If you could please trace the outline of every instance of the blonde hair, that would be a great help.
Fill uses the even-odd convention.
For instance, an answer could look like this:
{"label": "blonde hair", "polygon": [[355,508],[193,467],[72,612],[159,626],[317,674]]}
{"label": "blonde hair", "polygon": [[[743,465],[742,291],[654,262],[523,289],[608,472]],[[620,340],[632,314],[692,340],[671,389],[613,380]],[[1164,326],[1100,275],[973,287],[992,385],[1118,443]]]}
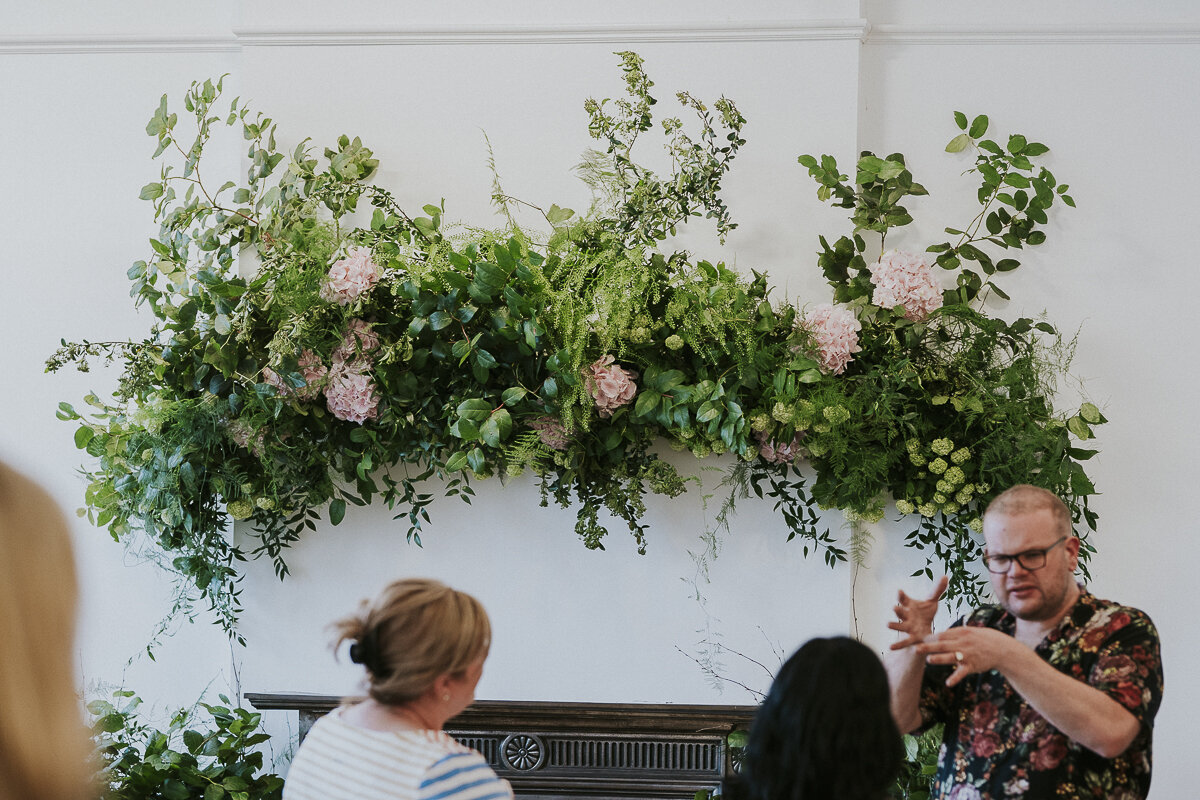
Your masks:
{"label": "blonde hair", "polygon": [[1056,526],[1062,535],[1071,535],[1073,531],[1069,509],[1060,497],[1049,490],[1028,484],[1019,484],[1013,486],[996,496],[988,505],[985,511],[985,517],[990,514],[1019,515],[1045,510],[1050,511],[1055,520]]}
{"label": "blonde hair", "polygon": [[0,777],[0,800],[72,800],[94,795],[90,785],[92,749],[82,719],[72,663],[78,589],[67,524],[49,495],[31,481],[0,462]]}
{"label": "blonde hair", "polygon": [[477,660],[486,657],[490,645],[491,631],[487,614],[477,599],[431,579],[405,579],[391,583],[372,604],[365,604],[359,613],[335,623],[338,636],[334,644],[335,651],[346,640],[352,641],[352,659],[367,667],[370,696],[380,704],[401,705],[421,697],[442,674],[459,675]]}

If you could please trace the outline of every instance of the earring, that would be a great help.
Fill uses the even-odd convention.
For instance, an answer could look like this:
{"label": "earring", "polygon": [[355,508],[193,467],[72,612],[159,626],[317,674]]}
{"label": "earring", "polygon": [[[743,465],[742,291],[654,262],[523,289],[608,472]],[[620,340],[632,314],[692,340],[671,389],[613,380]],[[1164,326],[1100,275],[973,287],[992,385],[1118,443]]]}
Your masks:
{"label": "earring", "polygon": [[448,702],[449,701],[451,696],[449,693],[445,693],[442,698],[444,702]]}

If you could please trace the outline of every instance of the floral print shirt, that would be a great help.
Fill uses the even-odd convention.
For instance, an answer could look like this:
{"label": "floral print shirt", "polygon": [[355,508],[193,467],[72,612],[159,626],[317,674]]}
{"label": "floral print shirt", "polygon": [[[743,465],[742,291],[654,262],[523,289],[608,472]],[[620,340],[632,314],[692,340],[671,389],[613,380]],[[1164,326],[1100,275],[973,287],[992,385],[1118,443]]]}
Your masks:
{"label": "floral print shirt", "polygon": [[[1009,798],[1103,798],[1107,800],[1140,800],[1147,795],[1151,778],[1151,751],[1153,720],[1161,701],[1163,681],[1158,633],[1148,616],[1138,610],[1102,600],[1085,591],[1058,626],[1034,650],[1053,667],[1104,692],[1134,714],[1142,726],[1132,745],[1122,755],[1109,760],[1066,737],[1028,704],[997,670],[973,675],[951,689],[945,686],[950,666],[927,666],[921,692],[921,711],[925,725],[946,723],[933,795],[940,800],[1005,800]],[[996,629],[1013,636],[1016,620],[1000,606],[984,606],[956,623]]]}

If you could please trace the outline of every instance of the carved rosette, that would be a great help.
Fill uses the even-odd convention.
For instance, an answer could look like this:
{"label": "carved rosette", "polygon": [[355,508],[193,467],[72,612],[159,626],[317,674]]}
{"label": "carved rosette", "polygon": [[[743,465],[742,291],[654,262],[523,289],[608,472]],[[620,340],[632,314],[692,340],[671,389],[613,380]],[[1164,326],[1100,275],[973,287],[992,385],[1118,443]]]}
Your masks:
{"label": "carved rosette", "polygon": [[513,770],[523,772],[530,772],[541,768],[545,762],[547,749],[540,737],[528,734],[519,733],[509,735],[501,742],[500,753],[504,765]]}

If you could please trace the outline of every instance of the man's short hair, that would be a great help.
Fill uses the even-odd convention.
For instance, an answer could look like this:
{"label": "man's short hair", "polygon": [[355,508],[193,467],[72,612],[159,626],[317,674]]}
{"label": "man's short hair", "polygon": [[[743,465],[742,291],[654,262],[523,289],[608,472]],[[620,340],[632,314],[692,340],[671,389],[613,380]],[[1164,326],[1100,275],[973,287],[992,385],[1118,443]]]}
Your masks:
{"label": "man's short hair", "polygon": [[1055,519],[1056,525],[1062,535],[1071,535],[1073,531],[1069,509],[1061,498],[1049,490],[1028,484],[1017,484],[994,497],[985,510],[985,516],[995,513],[1011,516],[1032,513],[1043,510],[1049,510]]}

